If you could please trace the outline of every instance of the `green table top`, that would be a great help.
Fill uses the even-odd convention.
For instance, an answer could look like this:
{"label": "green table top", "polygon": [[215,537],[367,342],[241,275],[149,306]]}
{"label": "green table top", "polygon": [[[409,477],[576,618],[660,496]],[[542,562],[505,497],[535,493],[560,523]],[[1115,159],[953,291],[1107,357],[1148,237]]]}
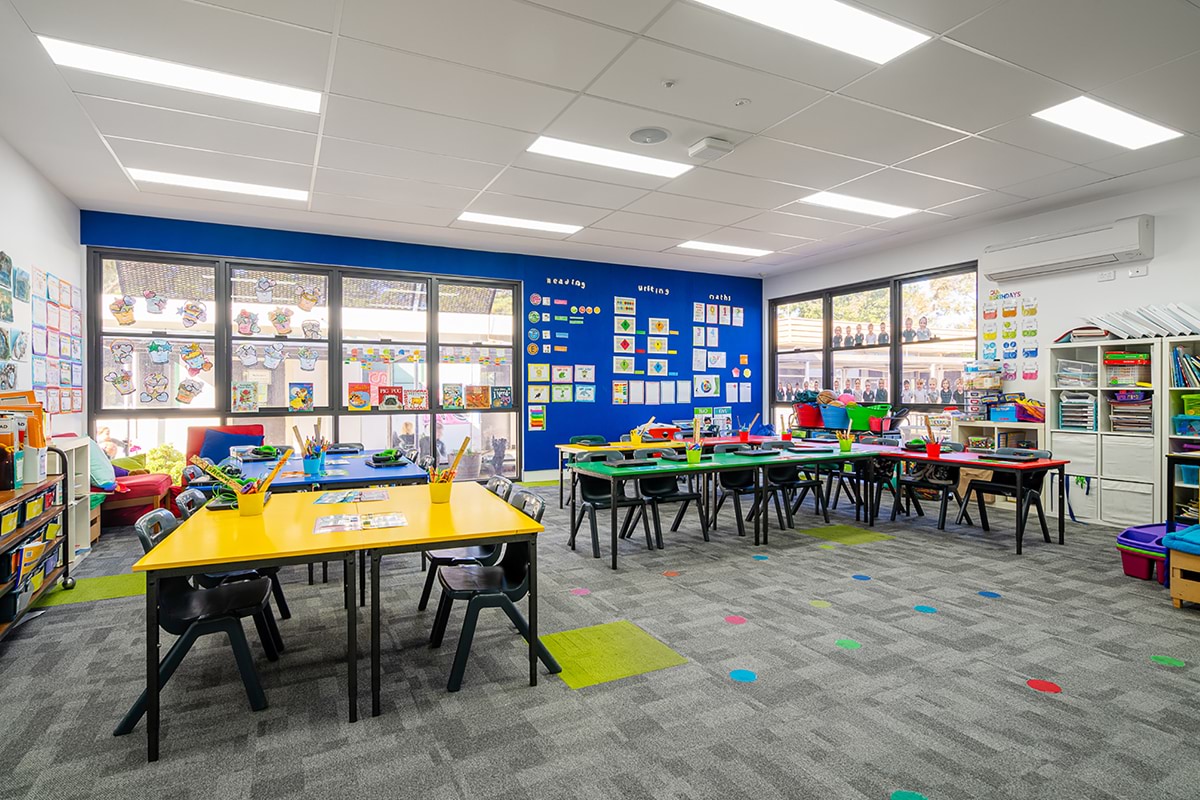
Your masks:
{"label": "green table top", "polygon": [[779,466],[791,464],[806,464],[851,461],[870,458],[877,453],[858,451],[849,453],[831,452],[818,452],[801,454],[782,451],[772,456],[742,456],[731,453],[713,454],[711,458],[696,464],[654,458],[655,466],[623,467],[620,462],[576,462],[570,465],[570,469],[600,477],[621,479],[739,469],[750,469],[763,466]]}

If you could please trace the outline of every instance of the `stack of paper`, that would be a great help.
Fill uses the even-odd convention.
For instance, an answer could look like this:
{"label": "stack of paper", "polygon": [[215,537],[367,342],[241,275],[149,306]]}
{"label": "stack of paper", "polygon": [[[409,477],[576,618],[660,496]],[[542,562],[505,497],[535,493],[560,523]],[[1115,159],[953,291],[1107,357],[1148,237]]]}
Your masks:
{"label": "stack of paper", "polygon": [[1110,410],[1109,417],[1110,429],[1115,432],[1142,433],[1152,433],[1153,427],[1153,400],[1149,397],[1136,401],[1129,401],[1109,400]]}
{"label": "stack of paper", "polygon": [[1094,395],[1084,392],[1063,392],[1059,400],[1060,412],[1059,428],[1069,430],[1096,431],[1096,399]]}

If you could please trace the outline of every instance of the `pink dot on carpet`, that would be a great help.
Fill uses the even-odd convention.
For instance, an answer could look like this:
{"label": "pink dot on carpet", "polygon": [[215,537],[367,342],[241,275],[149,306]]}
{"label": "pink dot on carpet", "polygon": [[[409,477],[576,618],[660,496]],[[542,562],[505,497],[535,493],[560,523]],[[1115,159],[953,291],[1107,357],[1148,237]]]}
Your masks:
{"label": "pink dot on carpet", "polygon": [[728,623],[734,625],[741,625],[747,622],[747,618],[737,615],[729,615],[723,619]]}
{"label": "pink dot on carpet", "polygon": [[575,588],[570,590],[570,594],[577,596],[583,596],[590,595],[590,590],[586,588]]}

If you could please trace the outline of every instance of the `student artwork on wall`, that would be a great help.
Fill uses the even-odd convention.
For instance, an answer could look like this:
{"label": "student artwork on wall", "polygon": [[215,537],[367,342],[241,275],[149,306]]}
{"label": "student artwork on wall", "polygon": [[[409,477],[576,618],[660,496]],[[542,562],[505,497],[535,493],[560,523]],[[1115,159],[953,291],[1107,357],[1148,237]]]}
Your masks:
{"label": "student artwork on wall", "polygon": [[575,378],[576,382],[581,383],[595,383],[595,365],[589,365],[577,364],[574,368]]}
{"label": "student artwork on wall", "polygon": [[573,383],[573,366],[569,365],[556,365],[551,367],[552,377],[552,383],[559,384],[568,384]]}
{"label": "student artwork on wall", "polygon": [[550,378],[550,365],[541,363],[530,363],[527,365],[528,377],[528,382],[532,383],[537,382],[549,382]]}
{"label": "student artwork on wall", "polygon": [[720,395],[720,379],[718,375],[693,375],[693,395],[696,397],[716,397]]}
{"label": "student artwork on wall", "polygon": [[542,404],[550,402],[550,385],[528,385],[528,403],[540,403]]}
{"label": "student artwork on wall", "polygon": [[557,384],[551,386],[551,403],[568,403],[573,401],[573,385],[568,385]]}
{"label": "student artwork on wall", "polygon": [[595,385],[589,384],[575,385],[575,398],[576,402],[587,403],[592,403],[596,402]]}

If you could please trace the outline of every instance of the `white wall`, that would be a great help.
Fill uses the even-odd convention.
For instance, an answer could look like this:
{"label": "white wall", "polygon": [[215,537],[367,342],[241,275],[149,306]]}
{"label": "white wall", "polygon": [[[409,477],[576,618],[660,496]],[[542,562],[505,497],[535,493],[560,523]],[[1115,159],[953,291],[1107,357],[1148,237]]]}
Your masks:
{"label": "white wall", "polygon": [[[764,296],[769,299],[977,260],[986,246],[1101,223],[1139,214],[1154,215],[1156,227],[1156,256],[1149,264],[1149,276],[1129,279],[1128,267],[1118,268],[1116,281],[1097,283],[1097,269],[1007,283],[999,289],[1004,292],[1016,290],[1039,299],[1041,368],[1038,382],[1006,384],[1007,390],[1021,390],[1043,400],[1048,346],[1062,332],[1084,323],[1081,314],[1125,309],[1167,301],[1200,302],[1200,180],[1188,180],[1002,223],[980,227],[940,238],[846,259],[765,279]],[[980,304],[996,286],[980,276],[979,286]]]}
{"label": "white wall", "polygon": [[[6,143],[0,138],[0,218],[0,249],[9,255],[15,266],[31,272],[34,267],[39,268],[83,287],[84,250],[79,243],[79,209]],[[85,413],[59,415],[51,421],[51,433],[85,432]],[[14,320],[11,325],[29,332],[31,325],[30,303],[13,301]],[[19,389],[28,389],[32,385],[30,354],[17,364]]]}

